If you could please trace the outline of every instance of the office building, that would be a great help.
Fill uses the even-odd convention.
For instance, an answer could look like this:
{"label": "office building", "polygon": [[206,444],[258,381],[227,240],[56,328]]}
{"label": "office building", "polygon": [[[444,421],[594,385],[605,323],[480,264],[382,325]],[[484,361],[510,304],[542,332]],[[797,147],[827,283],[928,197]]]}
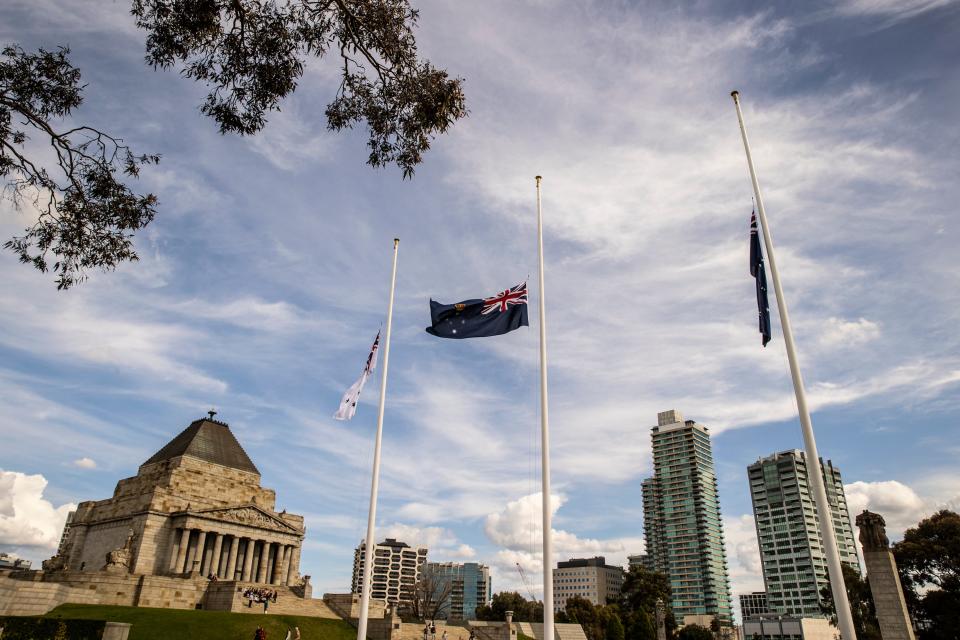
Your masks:
{"label": "office building", "polygon": [[489,604],[492,593],[492,586],[489,568],[485,565],[477,563],[437,563],[429,562],[426,566],[425,574],[431,577],[440,584],[450,584],[448,600],[440,608],[439,617],[452,621],[476,620],[476,609],[480,606]]}
{"label": "office building", "polygon": [[555,613],[564,610],[567,600],[572,597],[577,596],[587,599],[595,605],[607,604],[608,599],[619,599],[625,573],[622,567],[607,565],[603,556],[590,558],[576,558],[563,562],[559,562],[557,568],[553,568],[554,598],[554,607]]}
{"label": "office building", "polygon": [[765,640],[837,640],[839,633],[826,618],[818,618],[787,616],[775,614],[766,614],[743,620],[742,637],[746,640],[761,638]]}
{"label": "office building", "polygon": [[[402,609],[410,605],[413,598],[414,587],[420,579],[426,562],[428,549],[424,546],[412,547],[405,543],[392,538],[387,538],[382,542],[375,545],[371,598],[389,603]],[[365,554],[365,540],[356,548],[353,568],[352,589],[355,594],[362,594],[363,565]]]}
{"label": "office building", "polygon": [[652,428],[654,476],[643,481],[642,486],[646,545],[655,569],[669,576],[672,593],[671,605],[676,618],[681,621],[686,616],[709,616],[728,626],[732,620],[731,600],[717,487],[708,428],[683,417],[677,410],[658,413],[658,425]]}
{"label": "office building", "polygon": [[743,620],[763,614],[770,613],[767,602],[767,596],[766,592],[761,591],[744,594],[740,594],[739,599],[741,611],[741,619]]}
{"label": "office building", "polygon": [[646,553],[631,555],[628,556],[628,568],[641,567],[651,572],[656,570],[654,565],[652,556]]}
{"label": "office building", "polygon": [[[805,453],[799,450],[790,450],[763,457],[747,468],[769,609],[773,612],[798,616],[820,616],[820,590],[829,584],[826,559],[818,527],[815,506],[808,481]],[[859,571],[858,554],[839,469],[828,460],[825,464],[821,459],[822,472],[842,562]]]}

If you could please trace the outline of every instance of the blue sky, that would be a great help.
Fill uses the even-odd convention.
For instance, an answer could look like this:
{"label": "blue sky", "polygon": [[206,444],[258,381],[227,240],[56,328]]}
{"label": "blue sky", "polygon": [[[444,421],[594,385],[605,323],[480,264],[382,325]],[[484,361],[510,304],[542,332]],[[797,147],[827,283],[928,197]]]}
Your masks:
{"label": "blue sky", "polygon": [[[309,530],[302,565],[320,592],[348,590],[353,548],[364,534],[378,381],[373,380],[352,423],[331,420],[341,394],[358,374],[386,311],[392,237],[401,237],[378,533],[430,545],[432,560],[477,560],[493,566],[495,590],[521,587],[515,561],[540,583],[537,324],[495,340],[441,341],[424,333],[430,296],[445,302],[490,294],[536,274],[534,174],[543,174],[557,557],[602,554],[615,563],[642,549],[640,481],[650,473],[649,431],[658,411],[675,408],[712,429],[734,594],[762,587],[745,468],[759,456],[802,445],[778,322],[771,345],[761,350],[747,260],[751,189],[729,90],[740,89],[811,400],[820,451],[841,467],[852,506],[884,512],[895,536],[931,510],[960,498],[957,439],[960,311],[956,218],[960,87],[957,2],[926,0],[784,3],[420,2],[420,49],[435,63],[465,78],[470,116],[435,143],[413,180],[365,166],[365,132],[327,133],[323,112],[336,84],[336,64],[312,60],[297,92],[257,138],[224,137],[198,111],[204,87],[143,65],[143,42],[122,2],[12,1],[0,9],[0,40],[31,48],[68,44],[88,86],[77,119],[123,136],[135,150],[163,154],[161,165],[144,171],[140,183],[161,198],[158,218],[136,241],[142,260],[58,294],[51,277],[20,267],[10,253],[0,254],[0,548],[37,560],[48,557],[70,504],[109,497],[115,484],[212,405],[231,426],[286,509],[306,515]],[[31,213],[0,204],[0,236],[18,233]]]}

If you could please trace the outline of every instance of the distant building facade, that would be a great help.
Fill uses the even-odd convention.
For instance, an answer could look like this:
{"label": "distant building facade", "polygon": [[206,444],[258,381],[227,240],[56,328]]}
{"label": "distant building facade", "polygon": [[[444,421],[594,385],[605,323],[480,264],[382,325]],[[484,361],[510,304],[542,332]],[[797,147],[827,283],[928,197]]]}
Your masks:
{"label": "distant building facade", "polygon": [[17,557],[7,553],[0,553],[0,569],[23,570],[30,570],[32,565],[31,561]]}
{"label": "distant building facade", "polygon": [[[403,609],[412,603],[415,586],[420,579],[426,564],[428,549],[424,546],[413,547],[405,543],[392,538],[387,538],[382,542],[375,545],[371,597]],[[354,594],[361,594],[366,543],[362,541],[355,551],[353,567],[352,589]]]}
{"label": "distant building facade", "polygon": [[425,570],[425,574],[442,584],[449,584],[449,598],[440,611],[440,617],[453,621],[463,621],[476,620],[476,608],[489,604],[492,596],[492,583],[488,566],[477,563],[457,563],[449,562],[441,563],[427,562]]}
{"label": "distant building facade", "polygon": [[744,620],[742,626],[742,637],[746,640],[761,638],[765,640],[836,640],[839,636],[837,629],[825,618],[788,616],[775,614],[767,614]]}
{"label": "distant building facade", "polygon": [[[829,584],[824,546],[819,533],[815,506],[809,485],[805,453],[799,450],[789,450],[763,457],[747,468],[769,609],[773,612],[798,616],[822,616],[820,605],[820,590]],[[839,549],[841,562],[860,572],[858,553],[839,469],[829,461],[821,461],[821,467]]]}
{"label": "distant building facade", "polygon": [[656,570],[652,556],[646,552],[642,554],[630,555],[628,557],[628,568],[641,567],[651,572]]}
{"label": "distant building facade", "polygon": [[746,594],[740,594],[739,599],[742,619],[745,619],[763,614],[771,613],[768,607],[766,592],[754,592]]}
{"label": "distant building facade", "polygon": [[260,474],[225,422],[214,420],[212,416],[195,421],[140,466],[136,476],[118,481],[113,497],[103,500],[81,502],[65,527],[58,554],[44,563],[45,570],[108,571],[154,576],[215,575],[221,580],[239,580],[267,584],[295,585],[299,580],[299,559],[305,531],[303,516],[275,511],[275,491],[260,486]]}
{"label": "distant building facade", "polygon": [[671,410],[658,413],[658,425],[652,428],[654,476],[643,481],[642,488],[646,545],[655,569],[669,576],[672,593],[671,605],[677,620],[683,620],[685,616],[708,616],[719,619],[725,626],[732,623],[731,599],[717,486],[708,428],[690,420],[685,420],[679,411]]}
{"label": "distant building facade", "polygon": [[553,580],[555,597],[554,608],[555,612],[563,611],[569,598],[577,596],[584,598],[597,605],[605,605],[609,598],[619,598],[624,578],[623,567],[607,565],[604,557],[594,557],[592,558],[577,558],[558,563],[557,567],[553,569]]}

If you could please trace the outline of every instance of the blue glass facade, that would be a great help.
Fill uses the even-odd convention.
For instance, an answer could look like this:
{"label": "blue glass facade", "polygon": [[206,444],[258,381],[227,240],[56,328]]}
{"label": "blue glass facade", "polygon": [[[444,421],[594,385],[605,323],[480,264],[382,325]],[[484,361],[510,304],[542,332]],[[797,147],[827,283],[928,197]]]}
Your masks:
{"label": "blue glass facade", "polygon": [[439,581],[451,583],[450,596],[440,611],[441,617],[445,617],[449,620],[475,620],[477,607],[488,604],[491,598],[492,584],[488,566],[477,563],[431,563],[427,564],[426,571]]}

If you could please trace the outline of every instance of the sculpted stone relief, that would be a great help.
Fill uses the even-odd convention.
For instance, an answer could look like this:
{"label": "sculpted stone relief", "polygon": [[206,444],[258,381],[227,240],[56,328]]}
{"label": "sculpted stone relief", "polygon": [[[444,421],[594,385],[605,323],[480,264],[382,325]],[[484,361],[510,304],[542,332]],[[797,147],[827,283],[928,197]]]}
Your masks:
{"label": "sculpted stone relief", "polygon": [[260,511],[251,507],[210,512],[207,514],[221,520],[288,533],[294,531],[293,527],[285,524],[272,517],[267,515]]}
{"label": "sculpted stone relief", "polygon": [[866,510],[856,517],[855,523],[860,529],[859,539],[865,551],[878,551],[887,550],[889,546],[889,541],[885,531],[885,521],[881,515]]}

